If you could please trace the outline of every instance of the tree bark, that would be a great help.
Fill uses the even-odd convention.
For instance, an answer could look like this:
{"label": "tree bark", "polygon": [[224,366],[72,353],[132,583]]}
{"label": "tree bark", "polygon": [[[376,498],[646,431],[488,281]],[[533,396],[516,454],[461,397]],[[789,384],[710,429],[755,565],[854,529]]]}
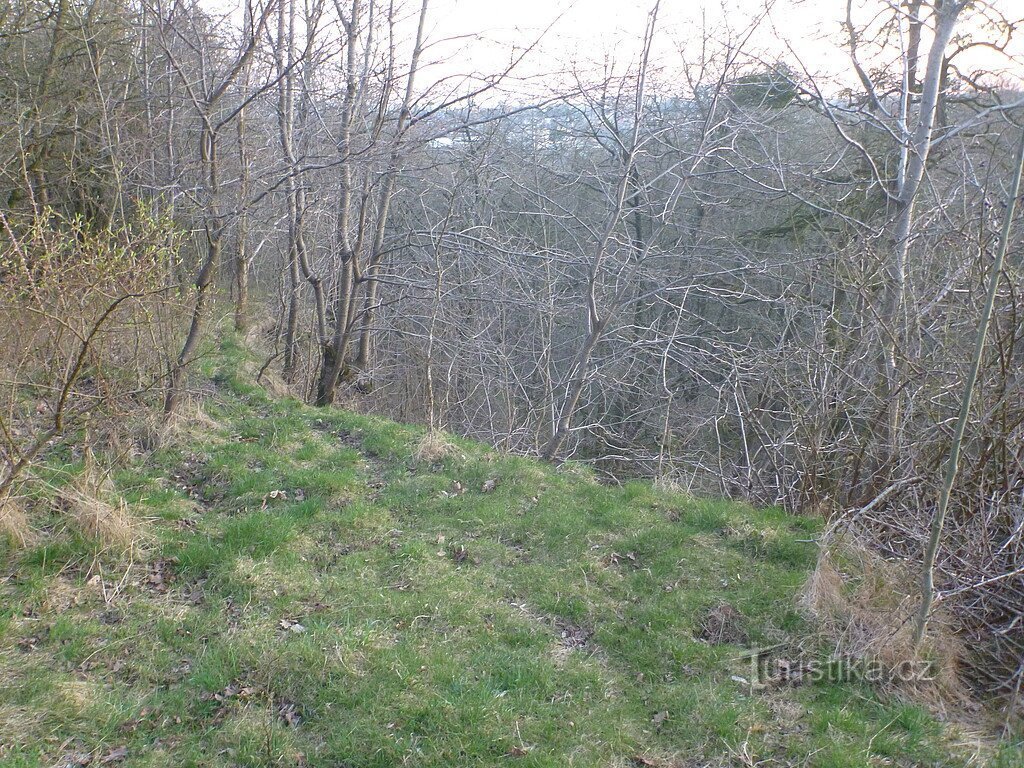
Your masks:
{"label": "tree bark", "polygon": [[913,133],[907,136],[906,159],[898,186],[892,240],[892,257],[886,269],[883,314],[892,324],[888,332],[883,328],[883,377],[887,401],[886,410],[886,442],[890,465],[901,452],[902,404],[903,400],[901,380],[903,376],[902,356],[910,333],[911,320],[906,302],[909,251],[915,219],[915,209],[923,183],[932,144],[934,123],[939,100],[945,50],[951,39],[964,3],[947,0],[936,4],[934,37],[930,49],[921,94],[918,117]]}

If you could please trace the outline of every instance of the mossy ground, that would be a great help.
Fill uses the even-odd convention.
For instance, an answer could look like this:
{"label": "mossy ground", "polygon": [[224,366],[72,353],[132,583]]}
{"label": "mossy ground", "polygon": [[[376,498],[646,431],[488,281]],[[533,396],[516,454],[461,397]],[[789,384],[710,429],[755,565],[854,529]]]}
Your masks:
{"label": "mossy ground", "polygon": [[[554,468],[452,438],[452,454],[432,464],[414,459],[422,430],[337,410],[318,410],[290,400],[273,400],[239,374],[244,352],[228,338],[205,372],[214,384],[202,408],[218,425],[186,444],[165,448],[118,471],[115,483],[148,531],[130,552],[105,550],[53,522],[43,546],[0,549],[0,762],[3,766],[100,765],[149,766],[451,766],[808,765],[812,766],[965,765],[972,751],[921,707],[881,701],[864,682],[850,681],[755,691],[733,678],[749,676],[745,647],[795,642],[811,630],[795,608],[795,596],[815,561],[812,520],[657,491],[645,482],[609,488],[574,466]],[[740,614],[742,638],[716,644],[703,637],[705,618],[722,603]],[[43,474],[52,488],[78,469],[71,457],[52,456]]]}

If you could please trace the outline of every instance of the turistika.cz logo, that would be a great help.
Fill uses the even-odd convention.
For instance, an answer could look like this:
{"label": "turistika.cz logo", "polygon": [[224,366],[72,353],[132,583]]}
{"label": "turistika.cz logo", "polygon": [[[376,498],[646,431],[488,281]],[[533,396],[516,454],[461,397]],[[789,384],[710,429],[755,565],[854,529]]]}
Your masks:
{"label": "turistika.cz logo", "polygon": [[888,663],[870,656],[842,656],[814,657],[803,653],[795,654],[778,653],[780,646],[760,649],[751,649],[739,657],[749,662],[749,679],[733,676],[738,681],[757,687],[779,685],[795,685],[863,681],[874,684],[919,683],[934,680],[936,672],[934,662],[923,659]]}

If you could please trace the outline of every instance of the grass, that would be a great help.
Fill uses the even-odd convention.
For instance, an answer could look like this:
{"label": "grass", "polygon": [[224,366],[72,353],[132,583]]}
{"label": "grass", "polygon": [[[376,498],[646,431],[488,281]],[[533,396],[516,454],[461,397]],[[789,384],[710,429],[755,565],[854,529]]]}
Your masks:
{"label": "grass", "polygon": [[[814,564],[813,521],[720,501],[699,501],[638,482],[619,487],[602,486],[579,467],[554,468],[447,436],[438,451],[421,429],[269,397],[238,374],[244,352],[228,339],[206,370],[216,387],[202,408],[215,425],[115,473],[116,490],[146,524],[146,540],[130,556],[54,524],[42,544],[0,550],[0,766],[10,767],[91,764],[135,766],[584,766],[805,765],[811,766],[968,765],[975,749],[920,707],[879,699],[868,684],[855,680],[753,691],[737,677],[749,676],[745,647],[801,643],[812,631],[795,607],[795,596]],[[709,615],[724,604],[738,617],[732,642],[709,642],[703,635]],[[67,469],[55,456],[47,470],[54,484]],[[1014,765],[1018,752],[991,759]]]}

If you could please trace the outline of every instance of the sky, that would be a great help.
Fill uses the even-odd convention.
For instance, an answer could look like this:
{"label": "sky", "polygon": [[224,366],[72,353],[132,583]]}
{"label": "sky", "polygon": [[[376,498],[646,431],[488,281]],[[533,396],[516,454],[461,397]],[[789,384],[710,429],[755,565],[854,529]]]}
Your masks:
{"label": "sky", "polygon": [[[567,71],[598,71],[612,63],[618,72],[637,60],[648,15],[656,0],[430,0],[427,35],[430,45],[421,68],[423,78],[468,87],[464,75],[500,73],[529,46],[534,47],[515,70],[515,77],[505,80],[504,93],[519,96],[544,92],[570,83]],[[756,62],[784,61],[813,75],[824,92],[856,84],[845,41],[846,0],[662,0],[652,53],[670,79],[684,63],[701,60],[707,40],[713,47],[744,40],[745,64],[756,69]],[[1024,0],[977,0],[976,7],[988,7],[1020,23],[1021,32],[1009,47],[1013,59],[986,49],[977,48],[957,60],[968,70],[996,71],[1000,80],[1024,88]],[[868,23],[879,9],[905,0],[853,0],[856,25]],[[407,45],[413,35],[420,0],[398,0],[408,9],[404,27]],[[241,0],[200,0],[232,19],[240,14]]]}
{"label": "sky", "polygon": [[[621,67],[637,57],[648,13],[655,0],[431,0],[430,40],[439,41],[431,52],[436,60],[446,60],[437,69],[456,72],[501,70],[514,52],[540,39],[536,48],[516,70],[523,79],[551,79],[553,74],[575,64],[615,61]],[[717,41],[742,39],[750,32],[745,49],[752,58],[768,61],[783,59],[800,63],[816,76],[849,82],[852,72],[843,47],[846,0],[773,0],[770,13],[765,14],[765,0],[662,0],[654,48],[658,58],[666,63],[700,57],[705,30]],[[1022,59],[1015,63],[989,51],[962,58],[969,68],[1000,69],[1004,76],[1024,81],[1024,41],[1016,40],[1011,50]],[[1024,0],[989,0],[993,8],[1009,16],[1024,17]],[[882,0],[855,0],[855,22],[868,22]]]}
{"label": "sky", "polygon": [[[549,76],[563,68],[614,61],[623,67],[638,56],[652,1],[633,0],[433,0],[431,37],[436,40],[458,38],[438,47],[439,59],[456,58],[460,66],[484,72],[500,69],[510,59],[510,53],[539,41],[537,47],[516,70],[524,78]],[[655,42],[657,58],[664,59],[679,55],[680,49],[697,44],[704,28],[714,29],[720,38],[723,25],[729,25],[737,35],[763,13],[763,0],[729,0],[725,3],[695,0],[662,0]]]}

